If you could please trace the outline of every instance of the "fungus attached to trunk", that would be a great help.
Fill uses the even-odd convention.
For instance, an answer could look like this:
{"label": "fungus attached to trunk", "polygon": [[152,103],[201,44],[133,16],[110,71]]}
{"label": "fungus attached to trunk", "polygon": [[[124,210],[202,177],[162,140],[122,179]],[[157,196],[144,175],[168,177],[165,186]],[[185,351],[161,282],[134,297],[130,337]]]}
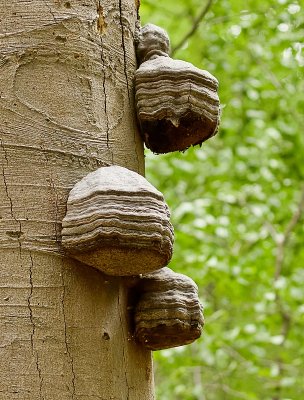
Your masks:
{"label": "fungus attached to trunk", "polygon": [[170,216],[168,207],[164,200],[163,195],[142,176],[125,168],[117,166],[103,167],[91,173],[78,182],[70,192],[67,204],[67,212],[62,224],[62,244],[68,254],[86,264],[94,267],[107,274],[120,276],[137,275],[159,269],[168,263],[172,256],[173,236],[173,228],[169,220]]}
{"label": "fungus attached to trunk", "polygon": [[166,153],[174,151],[182,151],[193,145],[199,144],[216,134],[218,128],[220,116],[220,105],[217,91],[218,87],[218,80],[208,72],[200,69],[185,61],[171,59],[168,55],[170,46],[168,35],[163,29],[151,24],[147,24],[139,31],[137,43],[137,57],[141,64],[135,74],[135,93],[137,112],[143,138],[147,147],[156,153]]}
{"label": "fungus attached to trunk", "polygon": [[198,290],[196,285],[192,279],[184,275],[176,273],[167,267],[143,276],[137,287],[139,297],[135,309],[135,339],[150,350],[159,350],[188,344],[200,337],[204,321],[202,311],[202,306],[198,297]]}

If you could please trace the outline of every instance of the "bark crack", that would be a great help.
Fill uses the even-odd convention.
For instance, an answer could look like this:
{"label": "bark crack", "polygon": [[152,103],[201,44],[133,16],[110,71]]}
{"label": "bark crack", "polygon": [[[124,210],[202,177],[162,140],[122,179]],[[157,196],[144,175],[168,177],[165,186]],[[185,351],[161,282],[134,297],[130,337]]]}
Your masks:
{"label": "bark crack", "polygon": [[[13,204],[11,196],[10,198],[7,182],[6,177],[5,170],[4,166],[2,166],[3,178],[5,189],[6,194],[10,204],[11,215],[14,220],[17,221],[14,215],[13,208]],[[0,139],[1,146],[4,154],[4,156],[6,163],[7,167],[9,165],[7,153],[6,149],[2,140]]]}
{"label": "bark crack", "polygon": [[122,38],[123,60],[124,58],[124,71],[126,82],[128,95],[129,103],[131,103],[130,95],[130,91],[128,78],[127,65],[127,56],[125,43],[124,32],[123,15],[122,17],[123,12],[122,7],[122,0],[119,0],[120,21],[120,22]]}
{"label": "bark crack", "polygon": [[15,220],[16,220],[16,219],[13,212],[13,206],[12,199],[9,194],[8,187],[6,179],[5,170],[4,166],[2,166],[3,179],[5,188],[6,195],[9,201],[10,205],[10,209],[12,218]]}
{"label": "bark crack", "polygon": [[[13,201],[10,195],[7,181],[5,168],[3,164],[2,167],[2,171],[3,179],[5,190],[6,195],[10,205],[10,213],[12,218],[19,226],[19,232],[17,236],[16,236],[18,241],[19,247],[20,257],[21,255],[21,249],[22,251],[20,238],[22,235],[22,228],[21,221],[17,219],[14,213]],[[9,162],[7,152],[7,151],[1,138],[0,141],[0,145],[3,151],[6,164],[7,168],[9,164]]]}
{"label": "bark crack", "polygon": [[[121,28],[122,40],[123,57],[124,65],[124,73],[126,81],[128,97],[129,104],[132,105],[132,100],[130,94],[130,90],[128,77],[127,60],[127,53],[125,43],[124,30],[123,17],[122,0],[119,0],[120,23]],[[137,149],[136,134],[135,128],[133,131],[134,132],[133,136],[134,142],[134,147],[137,163],[139,167],[139,157]]]}
{"label": "bark crack", "polygon": [[[108,101],[106,89],[106,75],[105,73],[106,69],[106,65],[104,57],[104,49],[102,36],[100,36],[101,52],[101,60],[103,68],[103,83],[104,105],[105,118],[106,126],[106,142],[107,148],[111,155],[112,165],[114,164],[114,156],[113,152],[110,147],[110,130],[108,112]],[[98,9],[102,8],[101,7],[100,0],[99,2]]]}
{"label": "bark crack", "polygon": [[33,278],[32,274],[33,270],[33,261],[31,253],[30,254],[30,265],[29,270],[30,288],[30,292],[27,301],[28,301],[28,305],[30,317],[31,324],[32,324],[31,343],[32,353],[34,354],[34,343],[35,328],[36,330],[35,324],[33,318],[33,312],[31,304],[31,302],[33,294]]}
{"label": "bark crack", "polygon": [[57,20],[53,11],[52,10],[51,6],[49,5],[48,0],[46,0],[46,6],[47,6],[49,11],[52,16],[53,19],[56,24],[57,22]]}
{"label": "bark crack", "polygon": [[74,399],[76,394],[76,388],[75,386],[76,376],[74,368],[74,362],[70,347],[68,343],[67,326],[65,310],[66,287],[65,285],[64,276],[64,270],[62,265],[62,270],[61,274],[62,280],[62,286],[63,288],[62,295],[61,299],[63,316],[64,330],[64,336],[66,353],[68,357],[71,368],[71,373],[72,377],[71,381],[72,385],[72,394],[71,392],[72,399]]}
{"label": "bark crack", "polygon": [[58,219],[59,213],[59,208],[58,206],[59,202],[59,198],[58,194],[56,190],[55,184],[53,179],[51,175],[50,180],[50,184],[54,194],[55,200],[55,220],[54,225],[56,242],[59,248],[60,248],[61,239],[61,235],[59,227]]}
{"label": "bark crack", "polygon": [[102,38],[100,39],[101,43],[101,60],[103,67],[103,84],[104,102],[104,108],[106,124],[106,131],[107,147],[110,151],[109,144],[109,121],[107,113],[107,102],[106,83],[105,64],[104,57],[103,40]]}
{"label": "bark crack", "polygon": [[[118,305],[119,315],[120,325],[122,328],[123,342],[126,343],[127,343],[127,338],[126,336],[124,326],[125,328],[125,323],[122,317],[122,307],[120,303],[120,292],[118,295]],[[129,394],[130,396],[129,389],[129,385],[127,372],[127,368],[125,367],[123,367],[124,371],[126,386],[127,391],[127,395],[126,400],[129,400]],[[122,346],[122,352],[123,362],[125,366],[127,365],[127,359],[125,351],[125,346],[126,345]]]}
{"label": "bark crack", "polygon": [[30,321],[32,325],[32,330],[31,337],[30,337],[32,353],[36,363],[36,369],[38,374],[39,380],[39,396],[40,400],[43,400],[42,390],[43,382],[42,373],[39,360],[39,355],[37,349],[35,349],[34,340],[36,333],[36,325],[34,321],[33,314],[32,304],[33,288],[34,288],[33,283],[33,269],[34,265],[32,256],[31,252],[29,252],[30,260],[29,272],[30,288],[30,292],[27,300],[28,304],[29,311],[30,317]]}

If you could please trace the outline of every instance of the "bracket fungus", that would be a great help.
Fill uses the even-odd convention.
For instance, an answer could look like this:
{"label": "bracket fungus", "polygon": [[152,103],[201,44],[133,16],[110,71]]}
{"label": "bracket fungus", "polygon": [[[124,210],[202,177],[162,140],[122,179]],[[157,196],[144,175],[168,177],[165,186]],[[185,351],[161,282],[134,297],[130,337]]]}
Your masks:
{"label": "bracket fungus", "polygon": [[200,337],[204,323],[202,306],[198,297],[198,290],[196,285],[192,279],[184,275],[173,272],[171,269],[166,267],[154,272],[143,276],[138,285],[139,298],[135,308],[135,337],[137,341],[150,350],[159,350],[188,344]]}
{"label": "bracket fungus", "polygon": [[101,168],[89,174],[76,184],[70,192],[67,203],[67,212],[62,224],[62,245],[70,256],[107,274],[122,276],[137,275],[159,269],[167,264],[172,257],[173,237],[173,228],[169,220],[170,216],[168,207],[164,200],[163,195],[142,176],[125,168],[117,166],[111,166]]}
{"label": "bracket fungus", "polygon": [[208,72],[200,69],[185,61],[171,59],[168,54],[170,46],[169,38],[165,30],[152,24],[147,24],[139,30],[137,41],[137,55],[140,65],[135,74],[135,95],[137,114],[144,142],[149,149],[156,153],[166,153],[176,151],[183,151],[192,145],[200,144],[217,133],[220,117],[220,104],[217,91],[218,87],[218,80]]}

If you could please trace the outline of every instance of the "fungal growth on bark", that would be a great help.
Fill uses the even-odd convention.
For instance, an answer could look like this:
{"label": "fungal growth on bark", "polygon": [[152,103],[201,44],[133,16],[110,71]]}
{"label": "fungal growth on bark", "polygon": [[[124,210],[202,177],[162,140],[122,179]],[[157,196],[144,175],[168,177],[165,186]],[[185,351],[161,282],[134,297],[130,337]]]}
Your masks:
{"label": "fungal growth on bark", "polygon": [[137,114],[143,139],[147,147],[156,153],[165,153],[185,150],[192,145],[198,145],[217,133],[220,117],[220,105],[217,91],[218,87],[218,80],[208,72],[200,69],[187,62],[180,60],[174,60],[169,57],[170,42],[166,31],[152,24],[147,24],[139,30],[137,40],[137,55],[140,65],[135,74],[135,95]]}
{"label": "fungal growth on bark", "polygon": [[67,212],[62,224],[62,245],[68,254],[86,264],[96,268],[107,274],[120,276],[137,275],[153,271],[167,265],[172,255],[173,240],[174,236],[168,207],[164,200],[163,195],[142,176],[125,168],[117,166],[111,166],[101,168],[89,174],[76,184],[70,192],[67,203]]}
{"label": "fungal growth on bark", "polygon": [[173,272],[171,269],[166,267],[159,270],[143,276],[138,285],[139,298],[135,308],[135,337],[137,341],[150,350],[159,350],[188,344],[200,337],[204,323],[202,306],[198,297],[198,290],[196,285],[192,279],[184,275]]}

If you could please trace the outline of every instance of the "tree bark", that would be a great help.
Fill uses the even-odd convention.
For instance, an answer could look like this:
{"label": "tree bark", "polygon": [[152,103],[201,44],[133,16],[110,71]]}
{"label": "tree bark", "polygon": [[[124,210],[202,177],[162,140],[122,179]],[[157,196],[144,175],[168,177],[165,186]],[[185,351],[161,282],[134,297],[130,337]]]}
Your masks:
{"label": "tree bark", "polygon": [[116,164],[144,173],[143,147],[136,128],[133,100],[133,77],[136,65],[133,41],[137,13],[135,0],[69,0],[2,0],[0,10],[0,157],[1,161],[0,260],[0,400],[98,400],[149,400],[154,398],[151,353],[133,342],[127,307],[131,289],[126,279],[109,277],[64,255],[60,243],[61,221],[65,213],[67,196],[73,185],[88,173],[102,166]]}

